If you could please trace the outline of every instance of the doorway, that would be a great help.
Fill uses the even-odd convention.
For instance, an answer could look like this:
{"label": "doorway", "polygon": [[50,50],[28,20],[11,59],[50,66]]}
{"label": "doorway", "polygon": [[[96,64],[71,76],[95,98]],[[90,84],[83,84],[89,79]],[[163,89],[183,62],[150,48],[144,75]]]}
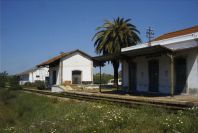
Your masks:
{"label": "doorway", "polygon": [[57,80],[56,75],[56,70],[53,70],[53,75],[52,73],[53,77],[52,75],[53,79],[52,77],[52,83],[53,85],[56,84],[56,78]]}
{"label": "doorway", "polygon": [[137,64],[134,62],[130,62],[129,65],[129,92],[133,92],[136,91],[137,83],[137,75],[136,77],[137,73]]}
{"label": "doorway", "polygon": [[184,58],[176,58],[175,61],[175,94],[186,93],[186,83],[187,77],[186,72],[187,72],[186,68],[187,70],[186,59]]}
{"label": "doorway", "polygon": [[149,92],[159,92],[159,61],[157,60],[150,60],[148,63],[148,65],[149,69],[148,67],[149,73]]}
{"label": "doorway", "polygon": [[81,84],[81,71],[77,70],[73,71],[72,72],[72,84]]}

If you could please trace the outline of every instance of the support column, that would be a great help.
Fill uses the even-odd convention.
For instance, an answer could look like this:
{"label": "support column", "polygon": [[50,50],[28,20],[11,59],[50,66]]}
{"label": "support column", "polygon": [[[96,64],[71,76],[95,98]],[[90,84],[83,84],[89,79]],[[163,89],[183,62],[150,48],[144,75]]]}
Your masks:
{"label": "support column", "polygon": [[171,69],[170,74],[171,72],[170,76],[171,82],[170,80],[171,86],[171,92],[170,90],[172,98],[174,95],[174,85],[175,87],[174,82],[174,58],[172,54],[171,53],[170,58],[171,64],[170,65]]}
{"label": "support column", "polygon": [[60,68],[61,66],[60,70],[61,74],[60,72],[60,81],[61,79],[60,84],[63,84],[63,62],[64,61],[60,60]]}

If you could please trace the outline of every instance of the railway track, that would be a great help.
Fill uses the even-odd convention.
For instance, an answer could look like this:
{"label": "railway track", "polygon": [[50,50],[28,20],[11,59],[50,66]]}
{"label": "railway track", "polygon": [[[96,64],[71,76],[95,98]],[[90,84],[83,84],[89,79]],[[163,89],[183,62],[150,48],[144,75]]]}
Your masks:
{"label": "railway track", "polygon": [[144,99],[143,100],[133,99],[128,99],[116,97],[112,97],[98,94],[94,94],[75,92],[70,92],[54,93],[47,91],[36,90],[30,89],[23,89],[23,91],[26,91],[34,93],[42,94],[46,95],[59,97],[66,98],[81,100],[92,101],[96,102],[101,101],[102,101],[119,104],[131,107],[135,107],[141,105],[148,105],[150,106],[164,108],[174,110],[183,110],[187,108],[193,107],[194,105],[195,104],[188,102],[190,103],[180,103],[170,102],[160,101]]}

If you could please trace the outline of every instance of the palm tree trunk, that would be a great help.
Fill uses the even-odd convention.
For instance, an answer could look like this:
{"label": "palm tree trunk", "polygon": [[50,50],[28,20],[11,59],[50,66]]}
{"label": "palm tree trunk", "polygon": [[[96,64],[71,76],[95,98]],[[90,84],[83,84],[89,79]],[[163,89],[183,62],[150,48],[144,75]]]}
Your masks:
{"label": "palm tree trunk", "polygon": [[112,62],[114,70],[114,84],[117,88],[117,92],[118,90],[118,73],[119,65],[119,61],[117,60],[113,60]]}

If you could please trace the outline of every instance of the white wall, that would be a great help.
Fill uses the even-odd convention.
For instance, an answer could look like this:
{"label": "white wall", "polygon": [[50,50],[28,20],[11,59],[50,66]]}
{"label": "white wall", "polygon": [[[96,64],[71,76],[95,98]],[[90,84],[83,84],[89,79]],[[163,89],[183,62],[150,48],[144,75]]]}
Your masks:
{"label": "white wall", "polygon": [[122,60],[121,64],[122,62],[122,86],[124,87],[128,87],[128,84],[129,80],[128,82],[129,78],[129,74],[128,67],[128,63],[124,60]]}
{"label": "white wall", "polygon": [[49,69],[45,67],[41,67],[43,68],[39,68],[34,71],[29,73],[29,78],[30,82],[34,82],[38,80],[41,81],[45,81],[45,77],[48,77],[49,75],[48,69],[49,71]]}
{"label": "white wall", "polygon": [[178,56],[185,57],[186,59],[187,71],[186,75],[187,75],[186,87],[187,87],[186,93],[189,94],[197,93],[195,94],[198,95],[198,48],[194,48],[194,49],[184,51],[176,54],[176,56],[180,57]]}
{"label": "white wall", "polygon": [[41,67],[43,68],[39,68],[30,72],[26,73],[22,75],[20,75],[20,84],[22,85],[26,83],[27,82],[31,82],[32,83],[38,80],[41,81],[45,81],[45,77],[48,77],[49,75],[48,69],[49,70],[47,67]]}
{"label": "white wall", "polygon": [[197,93],[198,95],[198,49],[195,49],[190,51],[188,56],[187,59],[187,74],[188,76],[187,80],[187,84],[188,88],[189,88],[187,93]]}
{"label": "white wall", "polygon": [[63,61],[63,81],[72,81],[72,71],[76,70],[80,70],[82,73],[82,81],[93,81],[93,61],[87,58],[79,53],[75,53],[71,55],[62,59],[61,61]]}
{"label": "white wall", "polygon": [[170,58],[164,55],[165,56],[162,56],[158,58],[159,60],[159,92],[163,93],[170,94],[170,88],[171,84],[170,83],[171,76],[170,69],[171,71],[170,62]]}
{"label": "white wall", "polygon": [[146,57],[141,57],[137,58],[133,61],[137,63],[137,76],[136,74],[137,82],[137,90],[140,91],[148,91],[148,64],[146,59],[144,58]]}
{"label": "white wall", "polygon": [[[82,75],[82,81],[87,81],[92,82],[93,80],[93,61],[81,54],[76,52],[76,53],[73,54],[65,57],[61,59],[59,65],[55,67],[51,67],[49,71],[50,75],[50,85],[52,85],[53,81],[53,70],[56,70],[57,77],[56,84],[57,85],[61,84],[61,75],[62,77],[62,81],[64,84],[64,81],[71,81],[72,83],[72,71],[76,70],[80,70]],[[62,69],[60,68],[63,67]]]}

